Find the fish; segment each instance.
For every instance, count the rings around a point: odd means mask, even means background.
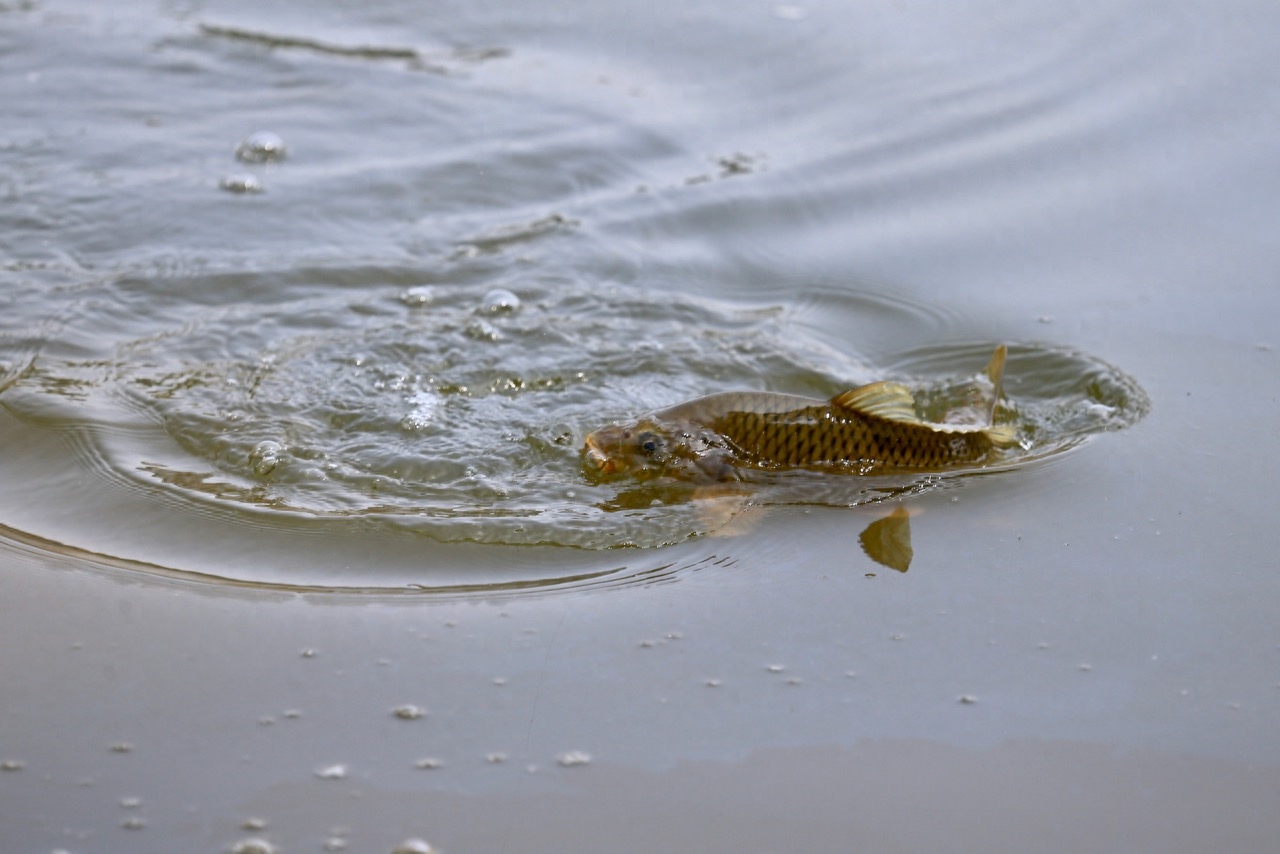
[[[774,392],[746,391],[717,393],[649,413],[633,421],[607,425],[587,434],[581,456],[588,475],[599,480],[627,476],[643,481],[661,478],[706,482],[742,480],[752,472],[799,469],[839,474],[869,475],[938,472],[958,467],[980,466],[993,460],[999,450],[1017,444],[1017,426],[994,422],[1002,394],[1007,347],[997,346],[986,369],[994,392],[983,424],[943,424],[926,421],[917,414],[913,393],[905,384],[886,380],[849,389],[827,400]]]

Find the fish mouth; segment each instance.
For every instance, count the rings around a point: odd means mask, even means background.
[[[585,442],[585,446],[583,450],[583,459],[594,471],[601,475],[613,474],[617,467],[614,462],[596,443],[593,435],[587,435]]]

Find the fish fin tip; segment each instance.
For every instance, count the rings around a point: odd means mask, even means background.
[[[1012,424],[993,425],[983,428],[982,433],[997,447],[1010,447],[1018,442],[1018,428]]]
[[[1001,342],[995,349],[986,369],[987,376],[993,387],[992,398],[987,420],[988,424],[994,426],[995,414],[1003,394],[1003,378],[1007,354],[1007,346]]]
[[[911,390],[901,383],[889,381],[882,381],[847,390],[831,399],[831,404],[836,407],[882,418],[887,420],[908,423],[920,423],[921,420],[915,411],[915,402]]]

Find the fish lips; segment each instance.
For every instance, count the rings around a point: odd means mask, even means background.
[[[587,435],[582,453],[582,458],[584,463],[591,472],[597,476],[601,477],[616,473],[616,464],[596,443],[593,435]]]

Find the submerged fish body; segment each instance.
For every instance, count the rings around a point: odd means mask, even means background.
[[[847,474],[875,474],[939,471],[959,466],[979,465],[991,458],[993,449],[1014,443],[1014,429],[993,424],[1000,391],[1006,348],[998,347],[987,369],[996,390],[986,425],[933,424],[918,417],[910,389],[897,382],[880,382],[851,389],[828,400],[764,392],[732,392],[711,395],[648,414],[634,423],[608,425],[586,436],[583,461],[598,476],[625,474],[641,479],[661,477],[726,480],[740,478],[746,470],[776,470],[797,468]]]

